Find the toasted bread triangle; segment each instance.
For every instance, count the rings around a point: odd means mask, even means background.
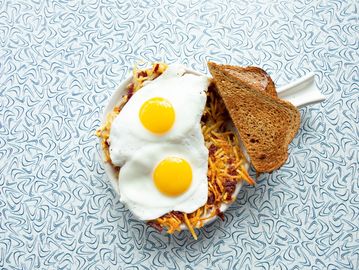
[[[249,71],[258,74],[258,79],[263,78],[263,73],[259,69],[241,68],[235,66],[225,65],[219,65],[209,61],[208,65],[215,84],[238,131],[253,165],[258,173],[265,172],[270,172],[279,168],[285,163],[288,157],[288,146],[294,137],[298,130],[300,125],[300,114],[297,108],[289,102],[280,99],[273,95],[273,90],[276,95],[274,84],[270,79],[268,85],[261,88],[259,84],[247,77]],[[257,77],[250,74],[252,79]],[[266,89],[269,85],[270,89]]]

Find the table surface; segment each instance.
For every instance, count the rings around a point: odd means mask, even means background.
[[[358,1],[227,1],[116,1],[97,0],[83,1],[6,1],[0,1],[0,269],[275,269],[359,269],[359,140],[359,32]],[[261,66],[270,73],[279,87],[313,70],[318,88],[326,97],[326,102],[301,109],[301,128],[290,145],[288,162],[278,171],[260,176],[255,187],[244,186],[237,200],[226,213],[224,221],[218,220],[201,230],[196,242],[187,231],[171,236],[160,233],[138,221],[126,210],[113,190],[100,159],[100,148],[94,132],[99,125],[103,109],[116,87],[137,62],[164,61],[168,63],[179,62],[202,72],[208,72],[206,65],[207,60],[223,63]]]

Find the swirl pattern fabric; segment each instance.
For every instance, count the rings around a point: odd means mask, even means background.
[[[359,50],[358,5],[357,1],[233,1],[108,1],[104,0],[78,1],[0,1],[0,269],[359,269],[359,263],[359,109]],[[225,214],[225,221],[218,220],[199,231],[199,238],[196,242],[187,230],[172,236],[158,232],[135,219],[120,202],[104,172],[98,140],[94,135],[108,99],[136,62],[158,61],[182,63],[207,74],[206,62],[210,60],[222,63],[261,66],[271,74],[279,87],[312,71],[316,74],[317,86],[326,97],[326,102],[301,109],[302,120],[299,132],[291,144],[288,162],[278,171],[260,176],[255,187],[244,186],[237,200]]]

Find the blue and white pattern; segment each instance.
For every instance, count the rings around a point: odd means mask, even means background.
[[[359,68],[359,4],[357,0],[297,1],[149,1],[111,1],[101,0],[79,1],[14,1],[0,0],[0,269],[290,269],[359,269]],[[183,63],[202,72],[207,72],[206,61],[211,60],[221,63],[261,66],[271,74],[279,86],[313,71],[316,75],[317,86],[327,98],[325,102],[301,109],[302,121],[299,132],[291,144],[288,162],[278,171],[260,176],[256,187],[244,186],[237,201],[226,213],[224,222],[218,220],[201,230],[196,242],[187,230],[172,236],[161,234],[138,221],[123,207],[104,173],[98,141],[93,133],[99,125],[102,111],[110,95],[136,62],[156,60]]]

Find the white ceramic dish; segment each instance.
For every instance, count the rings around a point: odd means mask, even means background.
[[[299,107],[310,104],[316,103],[324,100],[324,96],[321,95],[315,85],[314,78],[314,74],[311,73],[286,86],[279,89],[277,94],[282,98],[292,102],[295,106]],[[101,124],[105,124],[107,113],[111,112],[115,106],[119,103],[127,88],[132,79],[132,75],[130,75],[121,83],[113,94],[104,110]],[[104,162],[105,172],[110,179],[116,193],[119,194],[118,179],[118,172],[108,163]],[[243,184],[243,181],[239,181],[233,194],[233,198],[236,198]],[[192,69],[186,68],[186,73],[208,76]],[[220,212],[225,212],[230,205],[223,203],[220,208]],[[249,162],[249,158],[241,142],[240,141],[240,147]],[[218,217],[216,216],[205,221],[204,224],[208,224],[214,221]],[[245,166],[248,171],[250,163],[247,162]],[[101,151],[102,160],[104,160],[104,153]],[[182,225],[181,229],[187,229],[187,226]]]
[[[278,96],[282,99],[288,100],[294,105],[299,108],[309,105],[313,104],[318,103],[325,100],[325,98],[320,92],[317,87],[315,83],[315,78],[314,73],[311,72],[306,75],[284,86],[277,89]]]

